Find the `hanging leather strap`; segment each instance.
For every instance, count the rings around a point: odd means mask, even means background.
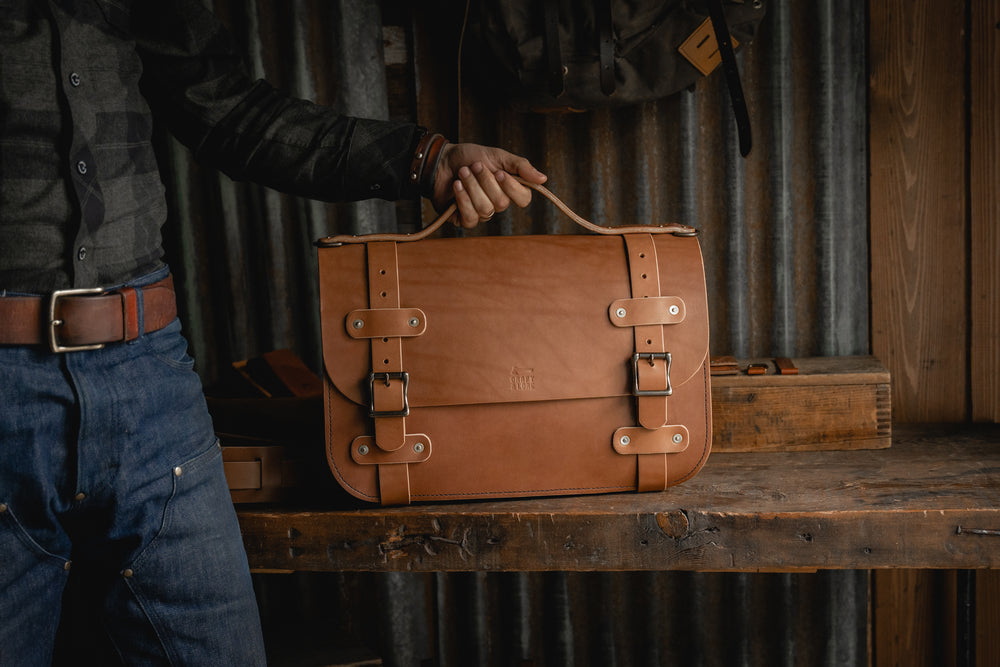
[[[749,153],[752,146],[751,128],[749,114],[744,96],[731,38],[725,18],[721,0],[708,0],[707,5],[722,63],[723,69],[738,130],[741,156],[746,157]]]
[[[600,87],[603,94],[610,97],[615,91],[616,87],[614,64],[613,16],[611,0],[594,0],[594,13],[598,28],[599,36]]]
[[[559,11],[558,0],[543,0],[544,36],[544,47],[546,56],[549,91],[552,96],[558,98],[564,91],[564,78],[563,63],[559,35]]]

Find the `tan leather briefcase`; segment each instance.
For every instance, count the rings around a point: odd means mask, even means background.
[[[368,501],[395,504],[413,502],[661,490],[692,477],[704,465],[711,447],[709,332],[705,277],[699,243],[692,228],[681,225],[603,228],[577,217],[542,187],[536,187],[593,234],[425,239],[449,216],[449,211],[419,235],[379,235],[320,239],[319,258],[327,459],[334,476],[349,493]]]

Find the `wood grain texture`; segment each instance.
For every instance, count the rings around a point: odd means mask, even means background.
[[[1000,633],[996,632],[1000,625],[1000,571],[994,570],[985,570],[976,572],[976,664],[980,667],[987,667],[1000,665]]]
[[[893,421],[960,421],[966,418],[968,394],[967,359],[968,314],[966,272],[965,142],[966,138],[963,78],[965,21],[963,3],[941,3],[928,0],[873,0],[870,5],[870,115],[872,311],[872,343],[874,353],[887,365],[893,377]]]
[[[890,377],[888,372],[874,357],[815,357],[794,359],[798,375],[777,375],[772,360],[749,360],[769,367],[766,375],[750,376],[744,373],[712,377],[713,448],[714,452],[819,450],[880,448],[890,446],[891,427]]]
[[[954,570],[889,570],[877,572],[872,590],[874,619],[872,627],[874,666],[949,667],[956,664],[955,623],[956,578]],[[899,609],[915,610],[927,610],[927,613],[907,615],[897,613]]]
[[[1000,427],[911,429],[896,434],[890,449],[828,452],[716,454],[697,477],[665,492],[361,509],[238,509],[251,567],[262,570],[445,571],[736,570],[740,571],[860,568],[963,568],[1000,567],[1000,537],[969,534],[966,529],[1000,527]]]
[[[971,136],[970,152],[971,260],[971,378],[972,415],[974,420],[1000,421],[1000,195],[1000,82],[997,75],[1000,70],[1000,4],[994,0],[971,0],[970,74]]]

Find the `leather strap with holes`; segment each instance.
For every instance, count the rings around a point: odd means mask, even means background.
[[[374,417],[376,447],[387,452],[396,452],[406,443],[405,417],[402,413],[406,407],[406,382],[403,378],[402,341],[397,335],[371,338],[371,402],[374,415],[383,415]],[[369,306],[372,310],[400,308],[400,300],[396,244],[392,242],[374,242],[367,245],[368,261]],[[408,504],[410,500],[407,463],[388,463],[377,465],[381,499],[384,504]]]
[[[634,379],[635,387],[641,392],[662,392],[667,390],[669,385],[668,362],[664,356],[667,351],[662,324],[634,326],[634,350],[640,357],[633,366],[636,375]],[[633,299],[657,298],[661,296],[657,255],[652,235],[647,234],[629,234],[624,237],[626,246]],[[667,488],[667,457],[665,453],[637,453],[637,487],[639,491],[661,490]],[[668,418],[668,397],[663,395],[641,395],[636,398],[639,425],[644,429],[656,430],[666,426]]]

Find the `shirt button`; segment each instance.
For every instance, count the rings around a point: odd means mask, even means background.
[[[77,162],[76,166],[77,170],[81,175],[85,175],[87,173],[88,167],[86,162],[81,160]]]
[[[72,86],[77,87],[81,85],[81,78],[79,74],[74,72],[69,75],[69,80]]]
[[[87,253],[88,252],[86,247],[85,246],[81,246],[78,251],[77,255],[79,260],[82,261],[86,259]]]

